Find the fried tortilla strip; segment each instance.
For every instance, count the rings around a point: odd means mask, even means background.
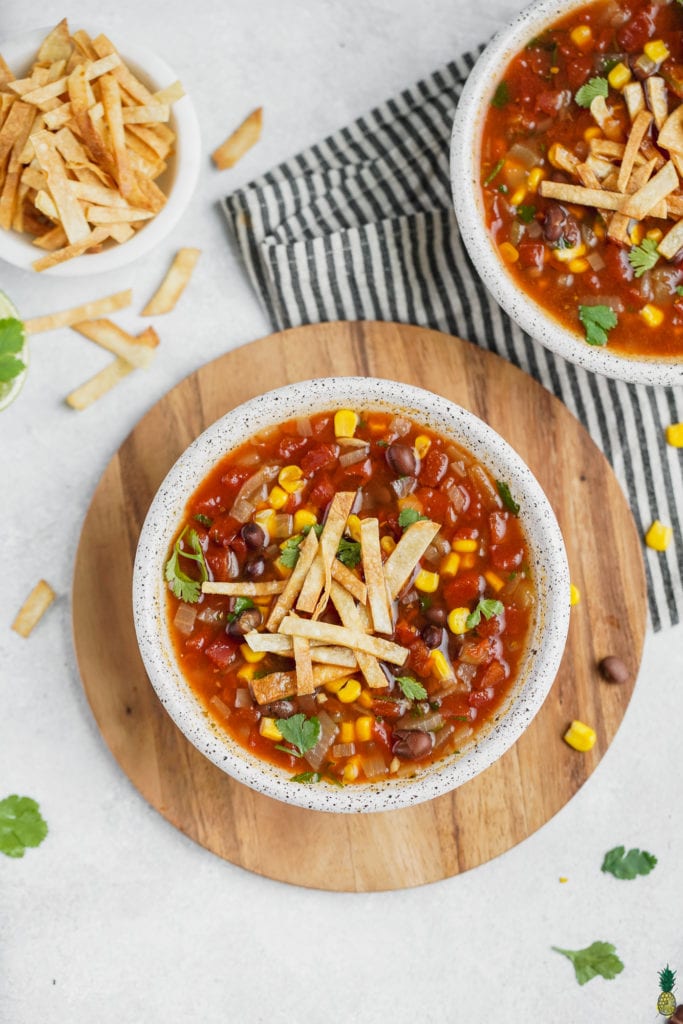
[[[170,117],[170,108],[168,104],[152,103],[142,106],[138,106],[124,107],[122,111],[123,121],[124,124],[140,124],[144,125],[164,122],[168,122]]]
[[[390,641],[341,626],[319,621],[303,619],[291,613],[283,620],[279,631],[286,635],[301,636],[311,639],[318,639],[333,645],[349,647],[357,653],[361,651],[394,664],[402,665],[408,656],[408,650]]]
[[[100,87],[105,119],[109,132],[110,143],[113,150],[115,167],[114,172],[120,190],[123,196],[131,200],[136,196],[136,184],[128,153],[125,136],[123,114],[119,84],[113,75],[108,74],[103,76],[100,82]]]
[[[47,83],[36,89],[23,93],[22,98],[24,102],[33,104],[35,106],[40,106],[68,92],[68,84],[71,74]],[[86,82],[90,82],[104,75],[120,64],[120,58],[116,55],[109,55],[103,59],[90,63],[79,65],[82,70],[82,74]]]
[[[331,592],[331,599],[339,615],[343,626],[354,631],[368,632],[369,619],[365,608],[356,606],[352,596],[338,584],[333,582]],[[376,657],[365,652],[355,650],[355,656],[362,673],[371,688],[382,688],[388,686],[387,679],[382,670]]]
[[[292,671],[278,671],[251,681],[251,689],[257,703],[261,705],[268,704],[274,701],[287,698],[295,695],[297,691],[296,673]]]
[[[300,637],[293,637],[293,651],[295,663],[297,680],[297,695],[304,695],[315,692],[315,686],[311,656],[310,643],[308,639]]]
[[[659,132],[668,118],[668,105],[667,88],[664,79],[659,76],[652,76],[644,80],[643,85],[649,108],[652,112],[656,128]]]
[[[154,328],[148,327],[140,334],[136,336],[130,334],[108,319],[82,321],[71,325],[74,330],[125,360],[137,368],[147,368],[151,363],[155,355],[155,351],[159,344],[159,338]]]
[[[132,302],[132,290],[128,289],[103,298],[91,301],[79,306],[59,312],[26,320],[24,324],[27,333],[37,333],[81,323],[86,320],[91,320],[103,315],[108,314],[129,306]]]
[[[676,254],[683,246],[683,219],[680,219],[674,226],[664,237],[658,244],[658,252],[667,259],[673,259]]]
[[[618,211],[624,199],[623,195],[617,192],[588,188],[565,183],[543,180],[538,187],[542,196],[580,205]]]
[[[109,231],[105,225],[94,229],[88,237],[77,243],[73,243],[49,253],[48,255],[33,262],[32,266],[38,272],[59,264],[84,253],[91,249],[96,249],[105,240],[109,237]]]
[[[154,102],[152,95],[149,91],[129,69],[121,59],[113,71],[120,85],[137,103],[144,105]],[[118,52],[113,44],[105,35],[101,34],[92,41],[92,45],[99,58],[103,58],[109,55],[117,54]]]
[[[293,657],[293,642],[291,637],[276,633],[269,633],[252,630],[244,638],[249,647],[256,652],[274,653],[283,656]],[[312,661],[325,664],[352,668],[356,668],[358,663],[354,652],[348,648],[324,644],[311,640],[310,647]]]
[[[41,64],[50,64],[62,60],[67,61],[71,55],[73,47],[69,31],[67,19],[63,18],[48,34],[43,40],[37,54],[36,63]]]
[[[323,571],[322,595],[312,593],[306,597],[307,607],[301,606],[301,599],[296,605],[304,610],[311,612],[315,619],[320,615],[326,606],[332,581],[332,565],[336,558],[339,544],[345,528],[347,520],[356,497],[356,492],[337,492],[330,504],[320,540],[320,560]],[[314,596],[316,602],[312,609],[310,603]]]
[[[263,113],[262,108],[256,108],[240,125],[212,154],[212,159],[216,167],[221,171],[233,167],[259,139],[262,131]]]
[[[643,186],[623,201],[620,210],[624,214],[637,220],[642,220],[653,210],[661,200],[665,200],[669,194],[677,189],[679,185],[679,179],[673,163],[670,161]]]
[[[375,518],[365,518],[360,521],[361,551],[363,570],[368,593],[368,603],[372,617],[374,633],[393,634],[393,619],[382,562],[379,531],[379,521]]]
[[[87,77],[85,65],[79,65],[72,72],[68,79],[68,92],[74,119],[78,129],[78,133],[91,153],[93,161],[107,170],[111,170],[113,162],[112,156],[90,113],[90,109],[94,104],[94,98]]]
[[[683,104],[679,104],[667,118],[658,134],[657,145],[661,148],[671,151],[683,153]]]
[[[250,582],[246,581],[215,582],[207,581],[202,584],[202,593],[232,596],[257,597],[274,595],[282,593],[286,585],[285,581]]]
[[[157,104],[171,104],[181,99],[185,96],[185,92],[181,82],[177,81],[153,94],[153,102]]]
[[[602,130],[605,136],[615,141],[620,141],[622,134],[621,126],[618,120],[614,117],[613,113],[608,106],[603,96],[596,96],[592,101],[590,105],[591,114]]]
[[[391,599],[395,600],[416,567],[420,559],[440,529],[439,524],[426,520],[419,520],[407,528],[392,553],[384,564],[384,573]]]
[[[41,579],[31,592],[14,619],[11,628],[23,638],[27,638],[35,627],[55,598],[56,594],[47,582]]]
[[[147,316],[160,315],[169,312],[173,309],[189,281],[202,250],[195,248],[182,248],[177,253],[169,270],[157,291],[142,311],[141,316]]]
[[[52,136],[49,132],[43,130],[32,135],[36,160],[47,178],[49,191],[59,214],[59,220],[63,227],[70,244],[76,244],[89,237],[91,231],[79,201],[73,193],[62,157],[55,148]]]
[[[266,624],[266,629],[272,632],[276,632],[281,622],[295,604],[313,561],[318,551],[318,539],[314,530],[310,530],[300,546],[298,560],[282,592],[275,603]]]
[[[68,395],[65,400],[70,407],[78,411],[82,411],[104,396],[117,384],[133,371],[134,367],[125,360],[118,357],[85,383]]]
[[[15,213],[18,192],[22,170],[21,157],[32,123],[26,119],[12,149],[0,198],[0,227],[6,230],[10,230]]]
[[[42,234],[33,239],[32,244],[48,252],[52,252],[60,249],[67,245],[67,238],[61,225],[57,225],[49,229]]]
[[[642,85],[638,82],[630,82],[625,85],[622,90],[622,96],[625,102],[631,121],[635,120],[635,118],[640,111],[645,109],[646,105]]]
[[[337,581],[345,589],[361,604],[366,604],[367,598],[367,587],[352,570],[348,568],[336,557],[332,563],[331,572],[333,581]]]
[[[85,208],[85,215],[88,222],[92,224],[117,224],[133,222],[134,223],[151,219],[154,215],[152,211],[129,207],[106,207],[90,205]]]
[[[4,165],[15,144],[16,140],[31,129],[35,116],[35,111],[31,106],[20,101],[15,101],[10,109],[0,132],[0,168]]]
[[[2,56],[0,54],[0,89],[4,87],[14,80],[14,75]]]
[[[617,183],[617,189],[622,192],[626,190],[642,141],[648,131],[653,119],[651,114],[643,109],[636,117],[631,128],[619,172]]]
[[[606,157],[611,160],[622,160],[626,144],[598,137],[596,138],[591,138],[589,142],[589,148],[591,153],[597,156]]]

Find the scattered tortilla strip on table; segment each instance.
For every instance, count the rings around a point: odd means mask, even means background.
[[[48,315],[28,319],[24,323],[25,331],[31,334],[79,324],[87,320],[91,320],[127,307],[132,303],[132,290],[128,289],[102,298],[87,302],[79,306]]]
[[[175,306],[182,293],[189,282],[198,259],[201,253],[201,249],[193,248],[182,248],[177,253],[160,287],[142,311],[141,316],[159,315],[170,312]]]
[[[50,585],[44,580],[40,580],[33,589],[15,617],[11,628],[21,636],[27,638],[55,599],[56,595]]]
[[[252,112],[242,123],[212,154],[212,159],[216,167],[221,171],[233,167],[259,139],[262,131],[263,115],[263,110],[259,107]]]
[[[108,319],[82,321],[71,325],[74,330],[125,360],[137,368],[146,369],[154,359],[156,349],[159,344],[159,338],[154,328],[150,326],[136,336],[130,334]]]
[[[101,398],[130,373],[135,369],[127,360],[117,357],[87,382],[69,394],[65,400],[68,405],[75,410],[82,411]]]

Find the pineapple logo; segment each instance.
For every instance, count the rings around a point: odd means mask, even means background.
[[[659,972],[659,982],[661,990],[657,1002],[657,1009],[660,1014],[668,1018],[672,1016],[676,1010],[676,1000],[673,994],[676,977],[676,972],[671,970],[668,964],[665,968]]]

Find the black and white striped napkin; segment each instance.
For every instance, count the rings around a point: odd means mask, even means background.
[[[427,326],[461,336],[501,355],[526,371],[562,400],[585,427],[611,463],[625,493],[642,536],[655,518],[673,528],[674,537],[666,552],[645,551],[651,624],[656,631],[680,622],[683,603],[683,451],[665,444],[664,426],[683,421],[683,389],[656,389],[626,384],[592,374],[555,356],[522,332],[497,305],[481,283],[462,245],[452,209],[449,178],[449,140],[456,102],[476,55],[468,53],[226,198],[223,206],[251,279],[275,329],[330,320],[387,320]]]

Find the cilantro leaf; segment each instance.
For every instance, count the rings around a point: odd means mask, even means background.
[[[199,513],[194,515],[194,519],[202,525],[209,529],[212,526],[213,520],[209,517],[201,513]]]
[[[181,600],[190,603],[198,602],[201,591],[201,583],[209,579],[208,570],[197,532],[186,527],[175,543],[171,556],[165,566],[165,578],[175,596]],[[200,573],[200,580],[198,581],[187,575],[180,567],[180,558],[185,558],[193,561],[198,565]],[[180,545],[185,542],[185,534],[192,550],[181,549]]]
[[[490,185],[503,168],[505,161],[502,157],[493,167],[486,178],[483,183],[484,187]]]
[[[411,677],[405,676],[403,677],[397,677],[396,681],[399,685],[405,697],[412,700],[423,700],[427,698],[427,691],[418,681]]]
[[[468,616],[466,622],[467,629],[472,629],[480,623],[482,614],[488,620],[494,615],[501,614],[504,610],[504,605],[499,601],[495,599],[491,599],[481,598],[473,611]]]
[[[507,105],[510,99],[509,87],[503,79],[498,85],[491,100],[491,105],[498,109],[500,109]]]
[[[611,307],[606,305],[579,305],[578,310],[579,319],[585,328],[587,344],[602,346],[607,345],[607,332],[616,326],[618,321],[617,315]]]
[[[607,98],[609,89],[607,79],[600,77],[593,77],[576,92],[574,99],[578,105],[585,108],[590,107],[592,101],[597,97]]]
[[[23,857],[26,848],[39,846],[47,835],[48,827],[40,812],[38,803],[31,798],[11,795],[0,801],[0,851],[9,857],[18,858]]]
[[[657,858],[646,851],[642,851],[636,848],[629,850],[627,854],[623,845],[614,848],[606,853],[601,869],[603,872],[610,873],[618,879],[633,879],[638,875],[645,875],[650,873],[657,863]]]
[[[301,756],[314,747],[320,738],[321,730],[319,719],[314,716],[307,720],[303,712],[286,719],[277,719],[276,724],[283,738],[293,745]]]
[[[10,354],[0,354],[0,383],[8,383],[20,375],[26,368],[26,364],[15,356]]]
[[[498,492],[503,502],[504,506],[516,516],[519,514],[520,508],[519,504],[512,497],[509,486],[505,481],[496,480],[496,484]]]
[[[249,598],[241,597],[237,597],[232,612],[227,615],[227,622],[232,622],[245,610],[256,607],[254,601]]]
[[[634,277],[639,278],[648,270],[653,268],[659,260],[659,254],[657,250],[657,243],[652,239],[644,238],[641,244],[633,246],[628,253],[628,258],[630,265],[634,268]]]
[[[517,216],[523,223],[528,224],[533,220],[536,214],[536,207],[533,205],[526,205],[522,204],[517,207]]]
[[[291,776],[290,781],[302,784],[318,783],[321,779],[321,775],[319,772],[309,771],[305,771],[292,776]]]
[[[682,285],[678,285],[675,290],[677,295],[682,296],[683,296],[683,287]],[[683,4],[683,0],[679,0],[680,3]]]
[[[427,520],[426,516],[420,514],[416,509],[409,507],[405,507],[400,511],[398,518],[398,525],[404,530],[419,520]]]
[[[355,568],[359,563],[361,559],[361,547],[359,542],[353,541],[342,537],[340,541],[336,556],[340,562],[350,569]]]
[[[609,980],[613,978],[622,971],[624,967],[623,963],[616,954],[615,947],[610,943],[602,941],[596,941],[584,949],[573,951],[553,946],[551,948],[570,959],[574,966],[577,981],[581,985],[599,975]]]
[[[279,558],[281,562],[285,567],[293,569],[296,565],[300,553],[299,549],[303,539],[303,534],[297,534],[289,538],[281,549]]]

